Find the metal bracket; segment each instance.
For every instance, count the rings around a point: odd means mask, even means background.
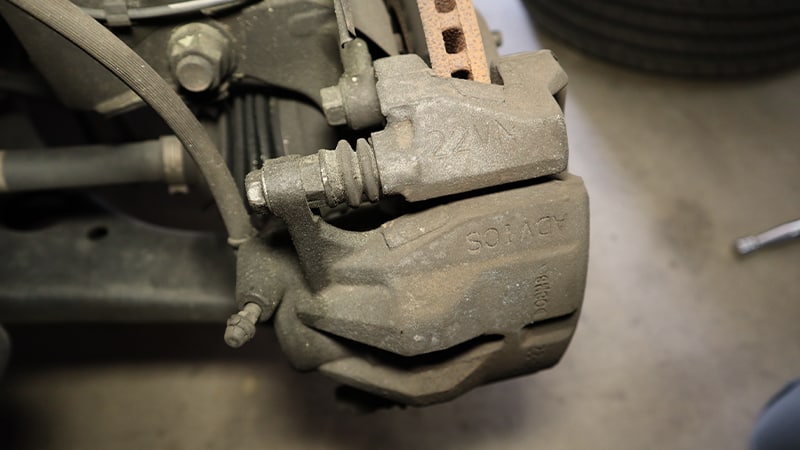
[[[103,0],[103,9],[105,12],[106,24],[110,27],[130,27],[132,24],[129,14],[126,0]]]

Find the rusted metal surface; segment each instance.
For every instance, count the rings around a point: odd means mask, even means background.
[[[489,70],[477,17],[473,4],[471,0],[417,0],[432,67],[436,74],[441,77],[452,77],[468,79],[484,83],[490,83]]]

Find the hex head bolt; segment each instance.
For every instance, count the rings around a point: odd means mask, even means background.
[[[202,23],[190,23],[177,28],[172,33],[169,43],[169,62],[174,77],[183,88],[191,92],[204,92],[217,88],[231,71],[233,65],[229,39],[218,29],[210,25]]]

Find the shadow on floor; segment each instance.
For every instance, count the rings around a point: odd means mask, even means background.
[[[207,325],[51,325],[8,327],[14,343],[14,354],[0,393],[0,435],[4,448],[62,448],[53,442],[58,414],[48,415],[46,405],[27,403],[24,395],[18,395],[17,388],[25,383],[29,376],[44,377],[49,382],[58,383],[58,372],[66,368],[91,377],[92,371],[120,365],[135,369],[135,374],[156,377],[161,367],[180,365],[203,368],[212,366],[248,370],[266,378],[269,385],[280,386],[248,399],[263,409],[256,414],[257,420],[267,421],[277,413],[289,428],[287,441],[304,442],[323,448],[402,448],[415,447],[459,448],[485,440],[488,446],[495,438],[531,431],[519,429],[524,422],[530,424],[531,405],[526,403],[512,382],[479,389],[453,402],[426,408],[392,408],[361,415],[335,401],[336,384],[318,374],[304,375],[290,369],[269,329],[261,330],[259,338],[239,350],[228,349],[222,341],[222,327]],[[232,445],[256,441],[254,436],[228,442]],[[92,409],[90,405],[74,413],[83,414]],[[98,417],[97,426],[104,426],[104,418]],[[218,417],[222,423],[231,417]],[[170,397],[157,401],[170,402]],[[212,417],[216,411],[206,411]]]

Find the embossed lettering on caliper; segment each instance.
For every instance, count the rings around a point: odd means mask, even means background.
[[[490,226],[480,231],[472,231],[467,234],[466,239],[468,252],[475,254],[480,253],[482,249],[494,249],[500,246],[510,246],[514,244],[524,244],[531,242],[539,236],[547,236],[563,230],[566,225],[567,214],[543,216],[536,220],[524,219],[520,222],[510,222],[500,226]]]

